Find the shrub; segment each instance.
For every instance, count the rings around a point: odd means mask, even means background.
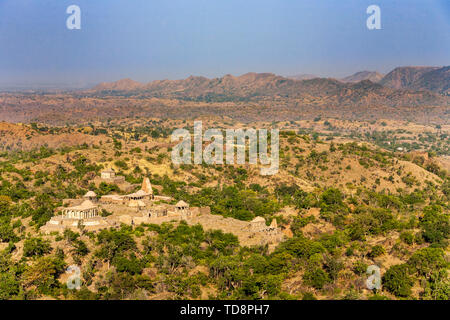
[[[357,261],[353,264],[353,269],[354,273],[358,275],[362,275],[366,273],[368,266],[368,265],[361,260]]]
[[[405,243],[409,245],[412,245],[414,242],[414,238],[415,238],[413,233],[409,231],[405,231],[400,234],[400,239]]]
[[[375,294],[375,295],[369,297],[368,300],[391,300],[387,297],[382,295]]]
[[[381,245],[377,245],[373,247],[372,248],[368,255],[370,258],[374,258],[382,255],[385,254],[385,250]]]
[[[317,299],[314,295],[314,294],[309,292],[305,292],[303,295],[302,300],[317,300]]]
[[[126,162],[122,160],[118,160],[113,163],[117,166],[117,167],[121,169],[126,170],[128,169],[128,166]]]

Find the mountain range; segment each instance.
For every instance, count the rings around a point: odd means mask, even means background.
[[[110,83],[102,83],[90,89],[64,92],[20,92],[0,93],[0,121],[19,122],[39,122],[57,124],[72,122],[77,123],[116,118],[153,117],[160,118],[171,117],[187,119],[203,116],[223,116],[245,122],[252,121],[276,121],[300,119],[313,119],[317,117],[331,117],[352,120],[394,119],[401,120],[405,119],[422,123],[447,123],[450,115],[449,67],[438,68],[432,67],[405,67],[395,69],[382,78],[378,83],[364,78],[374,76],[374,72],[363,72],[343,80],[328,78],[316,78],[304,80],[296,80],[269,73],[249,73],[239,76],[226,75],[223,77],[210,79],[192,76],[182,80],[160,80],[147,83],[142,83],[129,79],[125,79]]]
[[[204,101],[208,102],[261,100],[274,99],[299,99],[303,102],[319,99],[321,103],[356,105],[365,105],[374,104],[391,106],[402,105],[448,105],[448,99],[444,96],[449,94],[450,78],[450,67],[401,67],[395,69],[384,76],[377,72],[363,71],[340,80],[329,78],[316,78],[301,80],[279,76],[271,73],[249,73],[239,76],[226,75],[222,77],[211,79],[199,76],[191,76],[182,80],[159,80],[146,83],[142,83],[129,79],[125,79],[110,83],[102,83],[84,93],[96,96],[100,95],[133,96],[178,99],[190,101]]]

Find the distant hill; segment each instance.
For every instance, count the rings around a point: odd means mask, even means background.
[[[342,79],[341,80],[341,81],[346,82],[357,82],[365,80],[369,80],[375,83],[379,82],[383,78],[383,74],[379,73],[375,71],[361,71],[349,76]]]
[[[320,78],[321,77],[311,74],[301,74],[297,75],[287,77],[290,79],[297,80],[308,80],[316,78]]]
[[[450,65],[445,67],[441,68],[430,71],[423,74],[412,84],[411,88],[417,90],[422,90],[424,89],[443,93],[450,94]]]
[[[428,90],[443,93],[448,93],[450,85],[450,66],[444,67],[400,67],[395,69],[386,75],[380,82],[382,85],[396,89]]]
[[[134,90],[142,88],[142,84],[136,81],[126,78],[128,79],[123,79],[115,82],[105,83],[101,83],[94,87],[94,90],[108,90],[127,91]]]

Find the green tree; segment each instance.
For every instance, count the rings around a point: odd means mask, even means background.
[[[8,273],[0,273],[0,300],[5,300],[10,299],[15,296],[19,294],[20,290],[20,284],[15,275],[10,272],[6,272]]]
[[[40,238],[31,238],[25,240],[23,250],[23,254],[25,257],[29,257],[42,256],[46,254],[51,252],[51,246],[49,241],[48,240],[44,240]]]
[[[0,195],[0,216],[7,216],[11,214],[11,204],[12,202],[10,196]]]
[[[437,271],[445,267],[447,264],[445,260],[445,255],[444,251],[440,248],[422,248],[424,249],[417,250],[410,258],[407,263],[411,267],[413,271],[418,273],[418,274],[427,278],[435,271]]]
[[[320,268],[313,268],[312,270],[308,270],[304,275],[303,278],[307,284],[317,289],[322,289],[324,285],[331,282],[331,281],[327,272]]]
[[[61,284],[59,283],[57,279],[62,272],[64,272],[66,265],[64,261],[58,258],[51,256],[45,256],[37,259],[32,265],[28,266],[22,276],[22,283],[25,288],[32,288],[34,287],[38,289],[38,291],[44,294],[53,294],[55,289],[59,288]]]
[[[394,265],[389,268],[384,275],[382,279],[383,285],[386,290],[398,297],[408,297],[411,293],[411,289],[413,285],[414,281],[412,279],[409,275],[409,268],[405,263],[400,265]]]

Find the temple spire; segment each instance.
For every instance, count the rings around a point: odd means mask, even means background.
[[[145,177],[147,178],[144,178],[141,189],[147,193],[148,194],[153,194],[153,192],[151,184],[149,178]]]

